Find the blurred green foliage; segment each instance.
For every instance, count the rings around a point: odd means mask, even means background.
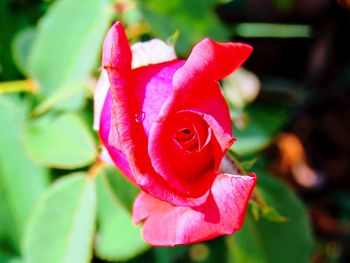
[[[166,39],[176,31],[180,33],[176,47],[180,56],[185,56],[196,42],[208,36],[218,41],[228,41],[235,32],[221,22],[215,10],[217,5],[230,1],[216,0],[173,0],[165,2],[161,0],[116,1],[98,0],[59,0],[51,1],[29,0],[1,0],[0,5],[0,229],[0,262],[52,263],[64,262],[68,263],[120,261],[139,262],[254,262],[303,263],[309,262],[314,245],[306,210],[300,200],[287,186],[265,174],[264,170],[257,172],[259,179],[258,186],[268,207],[289,219],[285,222],[275,223],[271,215],[256,220],[249,211],[242,231],[230,237],[223,237],[197,245],[168,248],[151,248],[141,240],[140,228],[132,226],[130,212],[132,203],[138,191],[113,168],[104,166],[97,175],[90,175],[99,164],[97,157],[97,138],[92,135],[91,123],[92,115],[92,91],[99,71],[101,46],[105,33],[113,21],[118,19],[124,22],[132,41],[154,37]],[[240,110],[247,120],[243,127],[234,126],[234,133],[238,140],[232,150],[241,157],[252,155],[261,159],[261,151],[269,145],[289,118],[289,108],[277,105],[262,105],[253,103]],[[14,94],[5,94],[5,85],[18,85],[21,92]],[[32,79],[37,86],[28,86],[28,82],[8,82],[6,81]],[[291,1],[276,1],[280,8],[287,8]],[[304,33],[305,27],[297,31],[286,37]],[[65,175],[69,169],[73,174]],[[247,30],[252,34],[257,31]]]
[[[85,173],[68,175],[52,184],[39,201],[30,218],[23,241],[23,245],[22,249],[24,261],[28,263],[35,262],[50,262],[54,263],[65,262],[88,262],[92,256],[92,249],[91,247],[95,225],[94,224],[96,213],[96,194],[94,182],[88,178]]]
[[[107,167],[101,170],[96,179],[98,197],[100,206],[99,207],[98,215],[99,231],[97,232],[96,251],[96,255],[101,258],[111,261],[123,261],[133,257],[138,254],[146,250],[149,246],[141,239],[141,230],[140,226],[136,227],[131,224],[131,217],[130,210],[131,206],[129,198],[125,196],[125,193],[130,194],[135,198],[138,191],[135,192],[136,188],[125,180],[122,182],[118,179],[123,179],[121,174],[117,172],[115,168],[109,168]],[[111,184],[108,177],[112,177],[112,180],[118,180],[122,184]],[[129,203],[127,209],[123,204],[125,201]],[[122,242],[116,242],[116,240],[122,240]],[[117,189],[113,189],[116,185]]]
[[[27,105],[23,102],[4,97],[0,97],[0,121],[1,125],[0,148],[0,185],[1,219],[0,228],[2,233],[0,240],[14,252],[18,253],[21,239],[25,230],[29,215],[38,199],[48,185],[48,169],[39,166],[30,160],[25,151],[22,142],[22,131],[26,121],[25,116],[27,109]]]
[[[46,167],[65,169],[71,169],[83,167],[93,162],[97,154],[93,138],[90,131],[79,115],[71,113],[57,114],[48,113],[44,116],[38,118],[34,121],[28,124],[26,128],[25,127],[23,142],[29,156],[38,163]],[[60,144],[56,144],[58,140]]]
[[[289,188],[279,181],[268,175],[264,171],[258,170],[256,172],[259,176],[259,188],[263,196],[267,203],[274,207],[287,218],[287,222],[276,223],[262,218],[258,221],[254,220],[253,216],[249,211],[242,230],[228,238],[230,253],[233,262],[262,263],[273,263],[284,262],[289,263],[308,262],[314,249],[312,232],[305,207],[295,194]]]
[[[176,47],[179,54],[184,55],[188,54],[189,48],[199,41],[205,36],[210,37],[219,41],[227,41],[229,38],[229,31],[219,20],[214,11],[214,5],[221,1],[215,0],[194,0],[190,1],[182,0],[176,0],[170,1],[166,4],[161,0],[140,0],[139,2],[141,12],[149,24],[156,35],[163,39],[165,39],[177,30],[181,33],[180,34]],[[205,23],[203,20],[204,17]]]
[[[244,128],[239,128],[236,126],[233,127],[235,137],[239,138],[235,144],[230,148],[235,152],[241,155],[244,155],[258,152],[267,147],[272,141],[287,120],[289,116],[289,109],[284,106],[278,105],[263,105],[256,104],[252,105],[249,105],[245,110],[247,121]],[[266,125],[267,122],[270,125]]]

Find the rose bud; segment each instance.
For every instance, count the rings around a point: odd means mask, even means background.
[[[252,51],[251,46],[240,43],[218,43],[208,38],[204,39],[195,46],[187,60],[177,60],[174,49],[158,39],[142,43],[138,43],[130,47],[122,24],[118,22],[111,27],[104,41],[102,60],[103,71],[95,91],[95,126],[105,150],[103,155],[114,163],[128,179],[142,190],[133,204],[133,223],[138,224],[143,222],[143,238],[152,245],[167,246],[192,243],[210,239],[218,236],[231,234],[241,228],[250,196],[256,183],[255,174],[247,175],[231,174],[219,172],[219,166],[228,148],[233,144],[232,127],[228,106],[222,94],[218,81],[236,70],[248,57]]]

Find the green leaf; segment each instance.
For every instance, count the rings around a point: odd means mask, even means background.
[[[5,251],[1,251],[0,249],[0,263],[23,263],[23,261],[17,256],[9,253]]]
[[[30,72],[33,78],[39,81],[42,90],[45,95],[51,94],[54,90],[59,89],[69,83],[74,83],[83,81],[94,67],[96,63],[103,39],[113,16],[111,5],[108,0],[76,0],[74,1],[68,0],[55,1],[39,25],[37,38],[35,40],[29,61],[30,67]]]
[[[104,170],[105,176],[106,174],[106,179],[111,188],[110,188],[112,192],[116,199],[120,201],[121,205],[131,213],[132,206],[134,201],[140,190],[129,181],[116,168],[111,166],[106,166]]]
[[[19,32],[16,36],[12,44],[12,52],[15,64],[21,72],[23,74],[27,76],[28,76],[29,68],[28,63],[30,51],[34,42],[36,36],[36,32],[35,28],[26,28],[26,29]]]
[[[1,248],[1,243],[4,242],[4,238],[6,240],[5,236],[7,235],[7,227],[8,223],[3,221],[5,220],[3,219],[7,219],[8,210],[7,209],[5,201],[3,197],[3,193],[1,191],[0,194],[0,217],[2,220],[2,222],[0,222],[0,246]]]
[[[10,261],[13,256],[13,255],[10,254],[6,252],[2,251],[0,251],[0,262],[2,263],[6,263]]]
[[[141,239],[141,227],[135,227],[132,223],[130,212],[121,204],[120,200],[116,199],[107,177],[109,172],[104,168],[98,175],[96,180],[97,184],[98,202],[98,217],[99,227],[96,242],[96,252],[97,256],[103,259],[116,261],[127,260],[145,251],[149,246]]]
[[[78,115],[73,113],[66,113],[58,115],[53,113],[50,113],[35,120],[26,127],[24,142],[30,156],[39,163],[46,166],[64,169],[71,169],[85,166],[91,163],[96,158],[96,150],[93,138],[89,130],[86,125]]]
[[[248,124],[244,129],[239,129],[233,126],[233,135],[238,139],[231,149],[235,152],[241,155],[244,155],[256,152],[261,150],[270,144],[274,137],[285,122],[286,122],[289,115],[288,108],[280,106],[270,105],[263,105],[253,104],[247,107],[247,113],[249,117]]]
[[[306,209],[294,192],[278,180],[263,174],[263,172],[257,172],[262,193],[267,203],[288,217],[287,223],[274,223],[262,218],[258,221],[255,220],[249,210],[246,216],[243,228],[238,232],[228,238],[231,261],[249,263],[305,263],[309,262],[314,248],[314,242],[309,220]]]
[[[85,94],[84,90],[86,87],[86,83],[82,82],[78,83],[70,83],[64,86],[60,89],[56,90],[50,95],[33,110],[33,115],[39,115],[49,110],[54,107],[58,109],[65,110],[78,110],[82,106],[84,102]]]
[[[91,256],[93,236],[95,224],[96,208],[96,194],[94,181],[90,180],[86,174],[75,174],[64,177],[53,184],[41,199],[31,217],[25,236],[23,244],[23,250],[24,262],[29,263],[49,262],[52,263],[83,263],[90,262]]]
[[[0,248],[3,247],[7,248],[12,251],[14,252],[18,252],[19,250],[19,240],[20,238],[17,227],[14,223],[12,214],[11,213],[10,208],[7,203],[5,199],[5,195],[3,190],[2,188],[4,187],[0,187],[0,219],[1,217],[0,226]]]
[[[0,197],[2,210],[0,223],[3,235],[9,239],[13,249],[18,251],[18,244],[28,220],[29,215],[35,203],[48,184],[48,174],[46,169],[38,167],[30,161],[23,148],[21,139],[22,135],[21,133],[25,115],[25,109],[22,101],[16,101],[4,96],[0,98],[0,121],[1,125],[0,134]]]

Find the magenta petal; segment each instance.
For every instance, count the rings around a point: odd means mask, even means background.
[[[122,25],[120,22],[116,22],[110,29],[107,34],[103,45],[102,62],[103,67],[107,70],[112,98],[112,102],[114,101],[118,103],[112,103],[112,113],[111,130],[109,136],[109,144],[118,149],[123,150],[123,144],[130,139],[132,135],[130,131],[130,124],[134,122],[130,113],[124,114],[125,111],[133,108],[128,99],[128,94],[130,91],[128,88],[129,80],[131,72],[131,65],[132,55],[126,34]]]
[[[111,110],[112,100],[111,96],[110,91],[108,91],[101,113],[100,121],[99,134],[100,138],[107,150],[115,165],[133,182],[135,182],[135,180],[131,172],[130,166],[129,165],[123,153],[114,147],[109,144],[108,140],[110,131],[111,121]]]
[[[221,235],[228,235],[238,230],[242,227],[247,205],[256,182],[256,176],[253,174],[249,176],[245,176],[224,174],[219,174],[214,182],[212,189],[212,193],[204,204],[196,207],[177,207],[158,200],[144,193],[140,194],[135,201],[133,209],[133,220],[136,225],[144,220],[143,233],[143,238],[152,245],[159,246],[171,246],[181,244],[188,244],[202,241],[214,238]]]
[[[121,23],[118,21],[110,28],[108,32],[104,41],[103,47],[102,60],[102,66],[107,69],[107,71],[111,70],[116,72],[114,73],[122,76],[129,73],[131,69],[132,54],[125,31]]]
[[[251,53],[253,48],[247,44],[230,42],[226,43],[219,43],[207,38],[198,43],[193,49],[185,65],[176,73],[174,83],[178,87],[194,82],[210,80],[218,80],[222,79],[231,73],[244,63]]]

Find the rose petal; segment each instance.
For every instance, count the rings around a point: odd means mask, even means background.
[[[119,79],[123,79],[130,73],[131,69],[131,63],[132,55],[126,34],[122,25],[119,21],[111,27],[107,33],[106,37],[103,44],[102,61],[102,66],[108,70],[106,71],[114,71],[114,78],[118,77]],[[111,78],[111,76],[108,77]]]
[[[153,198],[145,193],[141,193],[137,198],[133,207],[133,222],[137,224],[144,220],[143,233],[143,238],[152,245],[159,246],[173,246],[179,244],[188,244],[207,240],[222,235],[228,235],[238,230],[242,227],[247,205],[253,189],[256,183],[256,177],[254,174],[247,176],[220,174],[216,179],[212,188],[212,194],[203,205],[195,207],[176,207]]]
[[[110,131],[111,121],[111,116],[112,100],[110,91],[108,91],[106,97],[101,113],[100,123],[99,134],[100,139],[108,152],[110,157],[114,163],[131,181],[135,183],[134,175],[133,176],[129,165],[123,153],[114,147],[110,145],[108,140]]]
[[[113,100],[117,102],[112,104],[112,117],[111,128],[109,136],[109,143],[117,149],[121,149],[123,144],[131,135],[128,131],[128,124],[132,121],[130,115],[131,114],[119,114],[124,109],[132,109],[133,107],[128,100],[128,96],[123,94],[128,92],[128,82],[131,72],[131,61],[132,55],[126,34],[122,25],[120,22],[116,22],[110,29],[107,34],[103,45],[102,60],[102,65],[107,71],[110,83],[110,88]]]
[[[145,42],[140,42],[136,43],[131,46],[132,56],[132,67],[133,69],[151,64],[155,64],[169,61],[177,59],[175,52],[174,47],[167,44],[159,39],[153,39]]]
[[[208,38],[206,38],[198,43],[193,49],[184,66],[178,71],[174,77],[174,83],[176,87],[189,86],[190,83],[196,83],[208,80],[220,80],[227,76],[243,64],[252,52],[252,47],[246,44],[234,42],[220,43],[214,41]]]
[[[109,82],[108,75],[106,70],[102,69],[101,73],[96,86],[94,90],[94,118],[93,129],[97,131],[99,130],[101,112],[109,89]]]

